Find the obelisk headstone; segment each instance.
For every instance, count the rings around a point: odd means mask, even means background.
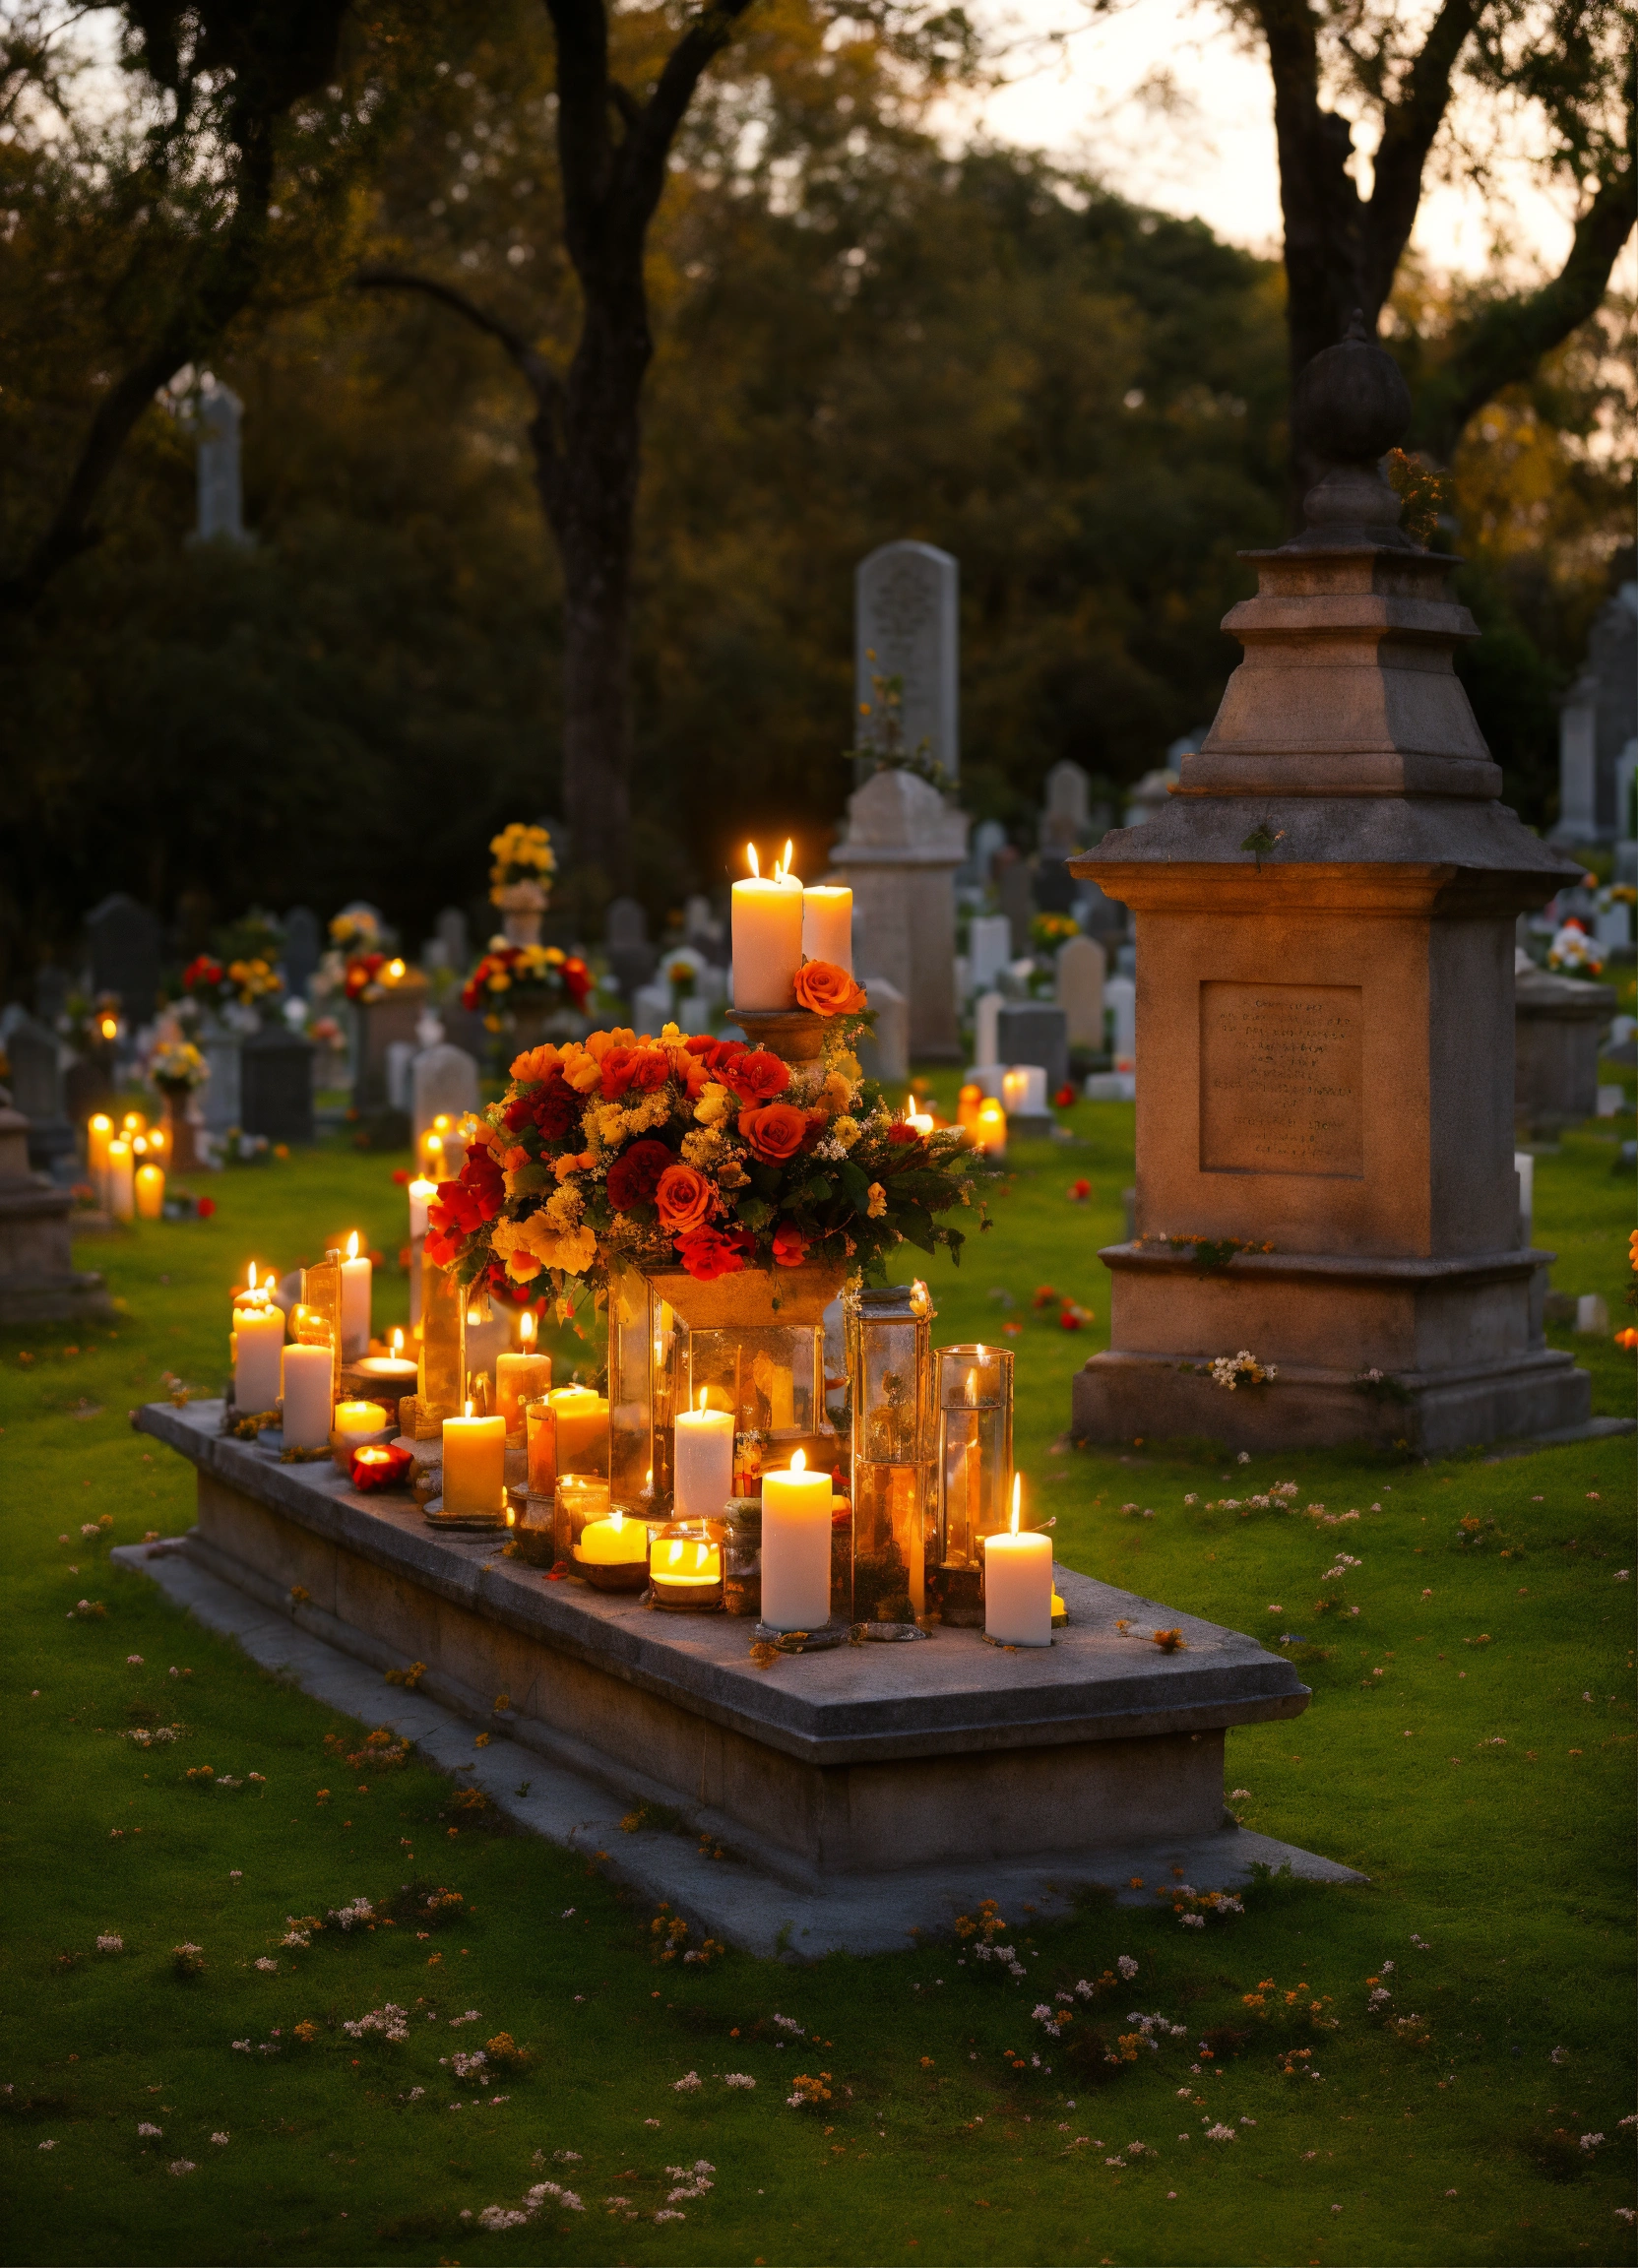
[[[1476,626],[1447,589],[1455,562],[1413,545],[1376,465],[1409,423],[1410,395],[1392,359],[1356,328],[1300,373],[1292,406],[1298,429],[1327,472],[1307,496],[1305,532],[1279,550],[1253,554],[1260,590],[1226,618],[1246,648],[1202,749],[1182,756],[1177,789],[1074,865],[1137,914],[1137,1238],[1102,1254],[1112,1273],[1111,1343],[1076,1378],[1074,1430],[1108,1442],[1201,1435],[1250,1450],[1365,1440],[1428,1451],[1574,1426],[1588,1418],[1591,1382],[1532,1323],[1531,1289],[1541,1256],[1520,1250],[1513,1136],[1513,923],[1576,873],[1499,803],[1501,785],[1451,659]],[[1212,1381],[1211,1361],[1246,1350],[1265,1373],[1228,1393]],[[1208,1238],[1231,1255],[1209,1271],[1166,1234]]]
[[[240,428],[243,404],[230,389],[208,376],[198,402],[197,416],[200,436],[197,448],[197,541],[221,538],[240,545],[252,541],[243,527],[240,462]]]
[[[855,568],[855,744],[875,745],[870,724],[878,708],[874,679],[900,677],[903,687],[900,715],[905,752],[914,756],[925,741],[927,757],[953,782],[959,777],[959,566],[954,556],[924,542],[905,540],[882,544]]]

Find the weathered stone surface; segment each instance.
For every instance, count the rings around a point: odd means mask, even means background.
[[[853,890],[872,969],[890,981],[909,1003],[909,1044],[914,1058],[959,1061],[961,1057],[952,974],[955,955],[954,872],[966,856],[968,822],[925,781],[902,768],[883,768],[850,797],[848,838],[833,850],[832,864]]]
[[[1527,1127],[1547,1134],[1595,1113],[1598,1099],[1600,1046],[1618,1002],[1614,988],[1532,968],[1515,974],[1515,1114]]]
[[[147,1406],[137,1422],[200,1466],[200,1524],[194,1547],[206,1565],[274,1606],[301,1585],[300,1625],[380,1666],[424,1661],[429,1690],[488,1715],[494,1691],[510,1692],[522,1736],[602,1785],[705,1809],[768,1869],[793,1882],[1008,1856],[1067,1854],[1214,1830],[1222,1821],[1221,1747],[1224,1728],[1299,1714],[1309,1697],[1291,1666],[1244,1637],[1059,1569],[1072,1621],[1046,1652],[994,1650],[974,1631],[943,1630],[916,1647],[850,1647],[757,1668],[732,1617],[661,1617],[631,1599],[554,1583],[499,1553],[500,1539],[431,1532],[413,1506],[356,1494],[328,1466],[281,1467],[271,1447],[222,1439],[220,1405]],[[1155,1625],[1182,1628],[1187,1650],[1162,1655],[1147,1639]]]
[[[869,727],[876,709],[874,678],[902,677],[901,726],[906,753],[914,754],[925,740],[927,756],[953,780],[959,775],[959,564],[952,555],[924,542],[904,540],[881,545],[855,568],[855,729],[862,732],[861,744],[876,744]]]

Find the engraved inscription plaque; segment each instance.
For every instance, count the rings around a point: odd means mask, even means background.
[[[1361,987],[1206,981],[1200,987],[1201,1170],[1360,1177],[1363,1172],[1361,1075]]]

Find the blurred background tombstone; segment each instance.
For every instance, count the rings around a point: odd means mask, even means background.
[[[1011,927],[1005,915],[974,915],[969,927],[969,979],[972,986],[980,991],[988,988],[1013,958]]]
[[[968,822],[927,781],[901,766],[881,768],[848,799],[848,836],[834,848],[831,860],[841,879],[850,886],[863,920],[871,965],[908,1003],[910,1053],[918,1059],[960,1061],[961,1049],[952,979],[956,938],[954,873],[966,856]]]
[[[149,1021],[157,1009],[161,972],[161,931],[156,915],[125,893],[115,893],[104,899],[87,917],[93,991],[117,993],[128,1025],[133,1028]]]
[[[1103,1021],[1105,958],[1102,945],[1085,935],[1068,939],[1058,952],[1055,968],[1056,1002],[1065,1011],[1068,1047],[1102,1053],[1104,1046]]]
[[[284,965],[289,997],[305,999],[311,979],[318,968],[321,955],[321,936],[317,915],[307,907],[295,907],[286,914],[284,924]]]
[[[874,1031],[863,1036],[856,1051],[864,1076],[880,1080],[889,1089],[905,1085],[909,1081],[911,1053],[909,1001],[890,979],[879,975],[862,978],[876,1021]]]
[[[1135,1068],[1135,978],[1123,973],[1106,979],[1103,990],[1105,1013],[1105,1027],[1109,1034],[1109,1046],[1117,1068]]]
[[[200,436],[197,447],[197,526],[194,539],[201,542],[220,538],[242,545],[252,541],[243,527],[240,447],[242,404],[237,395],[206,373],[196,412]]]
[[[1004,1002],[997,1017],[997,1060],[1004,1066],[1038,1066],[1045,1071],[1048,1102],[1059,1092],[1068,1077],[1067,1020],[1063,1008],[1040,1002]]]
[[[437,916],[436,935],[444,950],[445,966],[462,981],[472,969],[473,959],[465,912],[457,908],[445,908]]]
[[[202,1019],[198,1043],[206,1061],[209,1076],[201,1094],[206,1132],[217,1137],[235,1127],[242,1127],[240,1070],[242,1036],[212,1015]]]
[[[240,1111],[238,1122],[244,1132],[285,1144],[311,1144],[315,1138],[313,1110],[313,1044],[282,1021],[269,1023],[244,1039],[239,1048]]]
[[[34,987],[35,1014],[39,1022],[54,1032],[65,1014],[73,980],[67,971],[52,964],[44,964],[36,972]]]
[[[8,1011],[9,1021],[4,1033],[4,1047],[10,1067],[9,1082],[14,1106],[28,1120],[27,1141],[30,1166],[35,1170],[54,1173],[75,1155],[76,1135],[66,1111],[62,1058],[64,1051],[57,1036],[21,1010]]]
[[[29,1168],[29,1119],[13,1106],[9,1090],[0,1086],[0,1325],[24,1325],[103,1317],[113,1310],[100,1275],[77,1271],[72,1267],[70,1213],[73,1201],[69,1189],[44,1185]]]
[[[477,1064],[466,1049],[442,1040],[415,1054],[411,1067],[408,1103],[417,1155],[420,1137],[441,1113],[455,1120],[479,1108],[479,1088]]]
[[[903,682],[900,716],[905,753],[914,756],[926,741],[926,757],[954,782],[959,777],[959,566],[953,555],[920,541],[900,540],[877,547],[855,568],[855,745],[872,745],[871,723],[879,708],[873,680],[898,676]]]
[[[995,869],[997,890],[1002,914],[1008,922],[1013,958],[1021,957],[1032,950],[1032,925],[1035,909],[1033,890],[1035,863],[1033,858],[1027,859],[1009,845],[997,854]]]
[[[629,898],[618,898],[609,904],[605,924],[605,947],[611,974],[620,991],[629,1000],[653,976],[659,956],[648,938],[646,914],[641,903]]]
[[[1525,1133],[1551,1136],[1568,1124],[1595,1115],[1599,1102],[1599,1048],[1618,1005],[1615,988],[1526,966],[1515,966],[1515,1119]]]

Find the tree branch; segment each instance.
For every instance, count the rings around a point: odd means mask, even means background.
[[[1468,420],[1502,389],[1530,378],[1542,359],[1595,314],[1607,288],[1611,269],[1634,224],[1633,165],[1630,156],[1626,164],[1605,181],[1576,227],[1571,249],[1559,275],[1535,291],[1490,302],[1455,332],[1453,348],[1418,388],[1412,439],[1434,455],[1448,461]]]
[[[666,163],[671,145],[706,69],[730,40],[753,0],[717,0],[695,16],[667,58],[652,96],[644,107],[640,123],[625,150],[627,180],[646,222],[656,209],[664,184]]]
[[[1380,143],[1374,159],[1372,195],[1363,209],[1360,284],[1367,321],[1373,325],[1392,288],[1395,274],[1413,229],[1420,201],[1424,163],[1449,107],[1454,68],[1480,13],[1476,0],[1445,0],[1410,71],[1404,96],[1386,107]]]
[[[352,288],[364,290],[392,290],[419,292],[454,312],[499,344],[525,379],[538,403],[555,410],[562,405],[562,382],[548,360],[518,331],[450,284],[414,272],[374,266],[356,273],[349,281]]]
[[[553,28],[557,64],[557,150],[564,201],[564,238],[570,258],[582,280],[597,254],[612,172],[613,152],[609,128],[610,88],[606,22],[602,0],[544,0]]]

